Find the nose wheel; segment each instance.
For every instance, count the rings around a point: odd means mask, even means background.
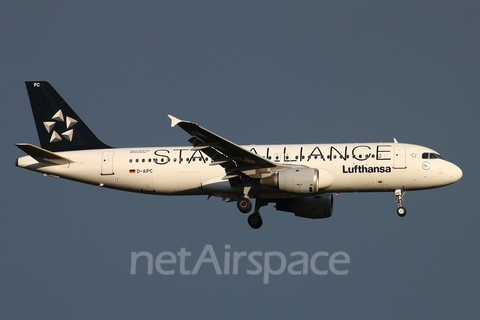
[[[403,207],[399,207],[398,206],[397,211],[398,216],[403,217],[405,216],[407,212],[405,208]]]
[[[396,189],[395,192],[396,202],[398,206],[397,211],[398,216],[403,217],[406,215],[407,211],[403,206],[404,196],[406,192],[407,191],[405,191],[401,189]]]

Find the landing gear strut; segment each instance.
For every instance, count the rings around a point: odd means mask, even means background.
[[[405,208],[402,206],[403,200],[404,202],[403,196],[405,195],[405,191],[401,189],[396,189],[395,192],[396,202],[398,206],[397,211],[398,216],[403,217],[405,216],[407,212]]]

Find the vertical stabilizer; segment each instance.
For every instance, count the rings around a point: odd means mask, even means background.
[[[27,81],[26,85],[37,130],[40,142],[42,148],[55,152],[60,151],[91,149],[111,148],[99,140],[67,103],[47,81]]]

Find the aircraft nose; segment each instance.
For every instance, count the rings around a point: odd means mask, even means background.
[[[450,165],[449,172],[450,178],[452,181],[452,183],[456,182],[462,178],[463,174],[462,170],[457,166],[455,164],[451,163]]]

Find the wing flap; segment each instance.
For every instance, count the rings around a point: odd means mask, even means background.
[[[59,165],[73,163],[73,160],[42,148],[31,144],[23,143],[19,143],[15,145],[37,161],[42,163],[46,163],[55,165]]]

